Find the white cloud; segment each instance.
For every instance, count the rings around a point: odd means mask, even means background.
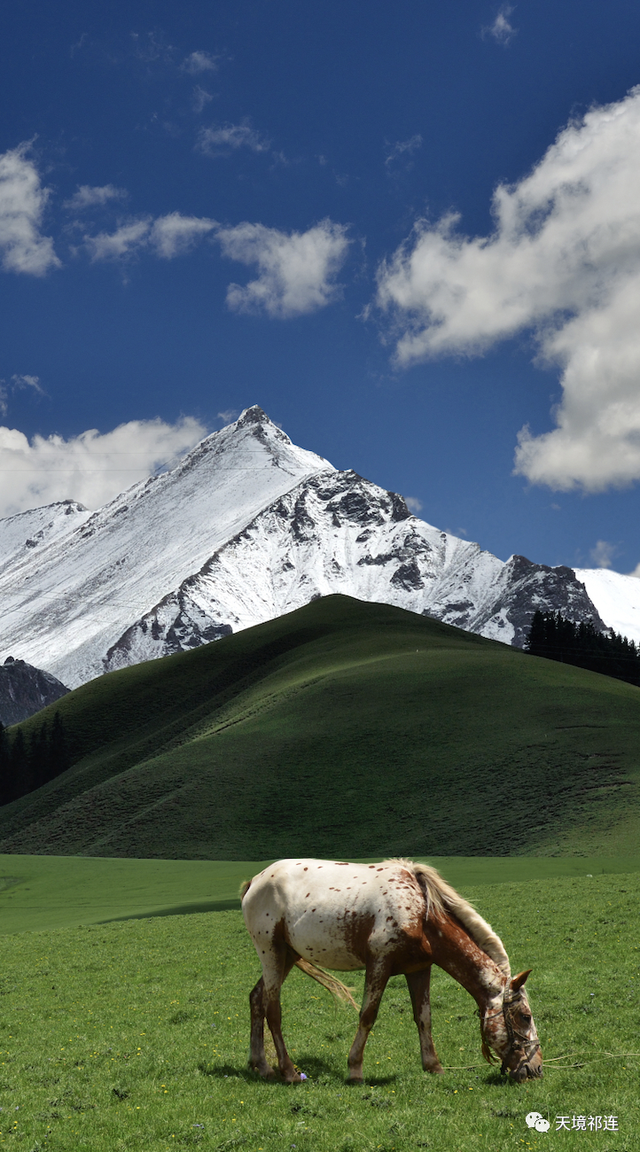
[[[289,234],[258,224],[243,223],[235,227],[220,230],[217,235],[226,256],[246,264],[258,264],[259,277],[245,286],[230,284],[227,294],[227,303],[232,310],[243,312],[265,312],[272,317],[286,318],[314,311],[327,305],[339,290],[335,278],[345,258],[348,245],[345,226],[325,220],[303,233],[293,232]]]
[[[34,375],[22,374],[13,374],[9,386],[5,379],[0,379],[0,415],[6,416],[8,411],[9,392],[31,389],[37,394],[41,396],[46,396],[45,389],[41,386],[39,377]]]
[[[514,10],[512,6],[504,4],[497,14],[493,25],[483,28],[483,36],[490,35],[494,37],[498,42],[506,45],[516,33],[509,20],[509,18]]]
[[[135,482],[146,478],[162,464],[172,464],[206,434],[206,429],[195,419],[185,416],[175,424],[168,424],[159,419],[128,422],[103,435],[93,428],[68,441],[55,434],[45,438],[36,435],[31,441],[19,430],[0,427],[0,516],[7,516],[32,507],[66,499],[75,499],[92,509],[97,508]]]
[[[410,155],[421,147],[423,143],[423,138],[420,133],[415,135],[404,141],[397,141],[391,148],[385,160],[385,166],[389,168],[402,156],[408,154]]]
[[[84,239],[91,256],[93,262],[105,260],[119,260],[130,256],[143,245],[147,243],[152,223],[151,217],[145,217],[123,224],[113,233],[102,232],[94,236],[85,235]]]
[[[155,219],[150,233],[149,242],[159,256],[169,259],[182,254],[195,244],[199,239],[217,227],[217,223],[213,219],[183,216],[177,211]]]
[[[31,389],[41,396],[46,394],[40,383],[40,379],[37,375],[21,374],[15,374],[11,376],[12,385],[16,390],[27,389]]]
[[[536,335],[541,359],[561,369],[562,400],[553,413],[557,427],[536,437],[527,426],[520,431],[515,470],[534,482],[565,490],[578,486],[592,492],[640,479],[640,197],[640,88],[633,89],[623,101],[593,109],[563,130],[531,173],[514,186],[498,186],[492,203],[496,226],[490,236],[469,238],[457,232],[458,217],[452,213],[433,226],[421,221],[410,240],[379,271],[378,304],[395,316],[397,327],[396,361],[404,366],[443,354],[478,355],[498,341],[530,328]]]
[[[208,72],[217,71],[219,58],[205,51],[193,51],[183,62],[182,69],[192,75]]]
[[[49,191],[42,187],[36,165],[26,157],[30,144],[26,142],[0,156],[0,252],[2,256],[2,267],[7,271],[43,276],[52,268],[59,267],[61,263],[54,251],[52,238],[41,235],[40,229]]]
[[[93,262],[127,259],[146,249],[150,249],[158,256],[169,259],[184,253],[203,236],[217,227],[216,222],[207,218],[190,217],[174,212],[158,218],[144,217],[121,225],[112,233],[102,232],[94,236],[85,235],[84,240]]]
[[[598,568],[612,569],[613,559],[618,550],[617,546],[609,542],[602,540],[598,540],[595,547],[590,552],[590,557],[592,561]]]
[[[192,95],[192,101],[194,110],[196,113],[200,113],[208,103],[214,99],[213,95],[204,89],[200,85],[196,85],[193,90]]]
[[[246,148],[257,153],[267,152],[271,145],[271,141],[257,131],[246,124],[227,124],[217,128],[202,128],[198,136],[198,149],[205,154],[212,156],[226,154],[231,150]]]
[[[422,502],[418,499],[413,497],[405,497],[405,502],[410,511],[416,515],[422,510],[423,506]]]
[[[94,206],[102,206],[113,200],[120,201],[128,197],[125,189],[119,188],[111,184],[103,186],[97,186],[81,185],[69,199],[63,202],[63,207],[73,211],[81,211]]]

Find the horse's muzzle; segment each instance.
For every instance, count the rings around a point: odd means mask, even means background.
[[[543,1067],[541,1055],[537,1054],[532,1060],[523,1062],[518,1068],[509,1071],[508,1076],[517,1083],[521,1083],[528,1079],[535,1079],[543,1077]]]

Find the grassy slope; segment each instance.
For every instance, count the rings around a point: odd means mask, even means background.
[[[240,908],[239,884],[259,872],[268,861],[182,861],[13,855],[0,855],[0,935],[74,927],[125,919],[181,915]],[[462,858],[430,858],[426,861],[437,867],[448,881],[464,892],[472,885],[489,885],[560,878],[640,872],[640,857],[572,857]]]
[[[596,674],[543,660],[398,609],[332,596],[291,614],[193,652],[123,670],[89,683],[57,703],[81,760],[58,780],[0,811],[0,850],[11,852],[206,859],[270,858],[297,853],[339,856],[635,853],[640,833],[640,689]]]
[[[546,1061],[544,1081],[517,1086],[482,1062],[474,1001],[450,977],[435,969],[432,988],[434,1041],[446,1070],[444,1076],[425,1076],[420,1067],[417,1036],[404,979],[391,980],[365,1054],[365,1087],[345,1087],[346,1057],[357,1023],[353,1009],[335,1008],[328,994],[295,970],[284,985],[283,1027],[292,1055],[310,1079],[296,1088],[264,1083],[246,1069],[249,1024],[247,994],[258,975],[258,962],[238,911],[140,921],[0,938],[0,987],[3,1008],[0,1032],[0,1144],[26,1151],[48,1148],[52,1152],[162,1152],[184,1146],[212,1152],[403,1152],[424,1148],[454,1152],[503,1152],[523,1148],[633,1152],[640,1123],[637,1057],[605,1055],[639,1053],[637,1026],[640,984],[640,940],[637,929],[640,875],[583,876],[464,890],[503,937],[514,970],[534,966],[527,986]],[[619,1132],[555,1131],[556,1115],[617,1116]],[[533,1109],[550,1118],[551,1132],[541,1135],[526,1128],[525,1115]],[[363,974],[353,973],[348,981],[360,990]]]

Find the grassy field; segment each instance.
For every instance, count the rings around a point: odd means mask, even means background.
[[[57,702],[78,763],[41,790],[0,809],[0,850],[7,853],[225,860],[290,855],[444,855],[612,855],[636,852],[640,836],[640,688],[524,653],[399,609],[331,595],[289,615],[202,648],[100,677]],[[23,726],[27,732],[40,726],[46,711]]]
[[[259,872],[268,861],[175,861],[12,855],[0,855],[0,935],[103,923],[120,919],[180,915],[240,908],[238,893],[241,882]],[[438,868],[449,881],[462,890],[478,885],[633,872],[640,872],[640,856],[634,857],[443,858],[431,857],[424,859]]]
[[[637,915],[640,873],[582,875],[486,885],[464,891],[501,934],[515,969],[534,967],[527,985],[546,1061],[545,1080],[517,1087],[482,1062],[474,1001],[447,976],[436,970],[433,987],[433,1035],[446,1072],[441,1078],[422,1074],[407,990],[401,977],[390,983],[366,1055],[364,1088],[345,1086],[346,1056],[355,1028],[354,1010],[335,1006],[325,992],[296,970],[284,986],[284,1027],[291,1051],[309,1080],[294,1088],[264,1083],[247,1071],[248,993],[259,973],[257,959],[237,911],[142,919],[54,931],[17,933],[0,937],[0,1144],[27,1152],[161,1152],[186,1146],[212,1152],[410,1152],[425,1148],[445,1152],[499,1152],[524,1148],[636,1152],[640,1122],[638,1085],[640,1008],[640,940]],[[618,1131],[556,1130],[556,1116],[617,1117]],[[551,1120],[547,1134],[528,1129],[524,1116],[534,1109]],[[351,982],[361,988],[360,973]]]

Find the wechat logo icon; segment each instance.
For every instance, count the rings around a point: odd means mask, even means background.
[[[529,1128],[533,1128],[540,1132],[547,1132],[550,1127],[550,1122],[546,1119],[539,1112],[533,1111],[526,1115],[526,1123]]]

